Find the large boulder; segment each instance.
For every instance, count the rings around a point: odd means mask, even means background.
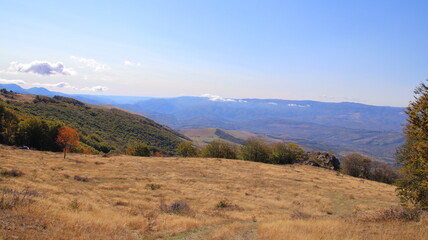
[[[339,170],[340,168],[340,162],[338,158],[334,155],[332,153],[326,152],[308,152],[307,154],[307,158],[302,163],[306,165],[308,165],[325,168],[332,170]]]

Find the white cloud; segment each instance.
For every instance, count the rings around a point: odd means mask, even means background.
[[[70,59],[81,63],[85,65],[85,67],[91,68],[96,72],[100,72],[105,71],[110,69],[110,67],[106,64],[101,63],[97,61],[94,59],[90,59],[81,57],[71,56]]]
[[[362,99],[349,97],[337,97],[325,95],[323,95],[320,97],[328,101],[340,101],[355,102],[359,102],[363,101]]]
[[[240,99],[224,98],[220,96],[216,95],[208,94],[204,94],[200,96],[208,98],[211,101],[228,102],[247,102],[247,101]]]
[[[66,68],[62,62],[51,63],[47,61],[40,61],[36,60],[26,64],[15,62],[11,62],[9,68],[8,67],[8,72],[13,73],[32,73],[42,75],[54,75],[58,74],[65,75],[71,75],[76,74],[74,70],[70,68]]]
[[[292,104],[288,104],[289,107],[301,107],[299,108],[312,107],[310,105],[306,104],[306,105]]]
[[[88,87],[82,88],[82,90],[89,91],[99,92],[103,92],[108,90],[108,88],[104,86],[96,86],[92,87]]]
[[[275,105],[279,105],[277,103],[273,102],[269,102],[266,104]]]
[[[132,62],[127,60],[122,63],[126,66],[140,67],[141,65],[141,63],[139,62]]]
[[[0,84],[25,84],[25,81],[23,80],[18,80],[20,79],[15,80],[11,80],[5,79],[0,78]]]

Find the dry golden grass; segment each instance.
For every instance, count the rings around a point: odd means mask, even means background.
[[[21,201],[12,209],[0,209],[0,238],[43,239],[255,239],[424,239],[427,233],[426,218],[420,222],[371,222],[357,221],[354,216],[357,211],[370,213],[398,205],[393,186],[336,174],[332,171],[308,166],[279,166],[235,160],[190,158],[147,158],[124,156],[105,157],[90,155],[71,154],[64,160],[61,153],[18,150],[0,145],[0,167],[6,170],[17,169],[25,174],[19,177],[0,177],[0,195],[9,201],[13,197],[27,192],[31,193],[27,201]],[[224,208],[215,208],[221,200],[227,200],[232,206]],[[174,203],[185,203],[189,208],[185,209]],[[163,212],[160,207],[162,202],[165,207]],[[150,186],[159,185],[158,189]]]

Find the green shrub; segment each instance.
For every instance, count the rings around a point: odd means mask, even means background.
[[[126,149],[126,153],[129,155],[136,156],[143,156],[147,157],[151,155],[150,152],[149,148],[146,144],[139,142],[137,142],[132,144]]]
[[[198,149],[194,146],[193,146],[192,142],[186,141],[188,142],[183,142],[178,145],[176,152],[177,155],[183,157],[194,157],[198,155]]]
[[[242,159],[250,161],[261,162],[269,163],[270,159],[270,155],[271,151],[270,148],[263,140],[255,138],[252,138],[247,140],[241,148],[241,155]]]
[[[289,143],[281,142],[279,143],[275,143],[271,148],[271,154],[269,162],[275,164],[292,164],[301,160],[304,159],[305,153],[303,149],[298,145],[293,143]]]
[[[64,123],[57,121],[49,121],[34,117],[32,117],[22,121],[18,123],[18,129],[16,135],[16,143],[19,145],[24,145],[41,150],[60,151],[61,149],[58,145],[56,141],[58,134],[60,128],[64,127]]]
[[[396,170],[392,167],[386,164],[373,161],[372,166],[370,179],[376,181],[385,183],[390,184],[394,183],[398,178],[398,174]]]
[[[370,179],[371,173],[371,168],[372,160],[369,158],[357,153],[353,153],[344,157],[342,161],[342,172],[345,174],[355,177]]]
[[[202,157],[220,158],[231,159],[237,159],[237,147],[224,141],[218,140],[214,140],[203,148],[201,153]]]

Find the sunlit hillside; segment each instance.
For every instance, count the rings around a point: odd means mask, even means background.
[[[382,211],[399,205],[394,186],[346,176],[325,169],[300,165],[271,165],[237,160],[194,158],[148,158],[124,156],[103,157],[99,155],[70,154],[65,160],[60,153],[21,150],[0,145],[0,165],[2,173],[0,180],[0,239],[70,239],[365,239],[425,239],[428,234],[427,219],[423,215],[420,222],[408,222],[379,217],[385,215]]]

